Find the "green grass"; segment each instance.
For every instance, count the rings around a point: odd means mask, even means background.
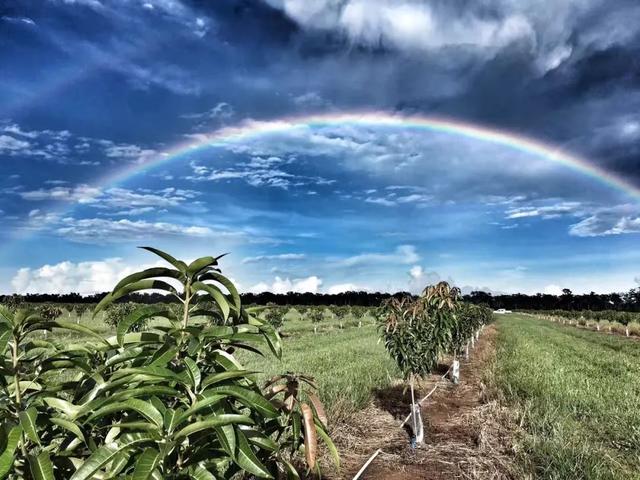
[[[592,332],[520,315],[510,315],[498,319],[499,330],[496,373],[496,382],[508,402],[512,404],[521,412],[523,425],[526,433],[523,443],[522,459],[535,478],[554,479],[640,479],[640,342],[599,332]]]
[[[335,326],[333,321],[322,322],[318,324],[318,334],[313,334],[313,323],[303,320],[285,321],[284,333],[292,335],[284,338],[283,355],[281,362],[268,354],[264,357],[241,354],[241,360],[247,368],[262,371],[262,380],[287,371],[306,373],[314,377],[319,388],[320,397],[325,404],[328,414],[334,421],[347,418],[350,414],[364,407],[371,400],[374,388],[384,388],[400,375],[394,363],[386,352],[383,345],[377,341],[379,337],[371,321],[363,322],[363,327],[351,326],[348,318],[344,322],[344,329]]]

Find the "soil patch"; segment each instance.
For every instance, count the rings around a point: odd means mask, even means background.
[[[496,326],[486,327],[468,361],[461,360],[461,383],[456,385],[441,377],[449,366],[442,365],[438,372],[418,385],[418,398],[422,398],[437,384],[439,388],[421,405],[425,429],[425,444],[415,449],[411,448],[409,431],[399,427],[410,410],[410,392],[401,384],[376,392],[375,400],[369,407],[359,412],[347,423],[334,429],[334,438],[341,452],[342,468],[340,473],[330,472],[330,468],[324,470],[332,480],[351,479],[375,450],[382,449],[361,478],[368,480],[391,480],[516,479],[512,466],[514,461],[514,440],[517,427],[512,415],[488,395],[487,382],[494,361],[496,333]]]

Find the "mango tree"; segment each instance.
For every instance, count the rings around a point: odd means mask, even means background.
[[[459,300],[459,289],[450,287],[445,281],[436,285],[427,287],[416,301],[408,296],[398,298],[392,297],[384,303],[382,309],[384,316],[380,326],[381,335],[387,350],[396,362],[404,377],[409,380],[411,390],[413,441],[418,443],[422,441],[422,423],[419,405],[415,402],[414,383],[415,376],[426,376],[434,370],[441,355],[451,348],[453,331],[457,321],[455,314]]]
[[[144,247],[167,261],[171,267],[154,267],[125,277],[95,308],[94,315],[131,293],[162,290],[181,304],[177,313],[164,304],[140,306],[118,321],[115,336],[104,339],[83,326],[45,319],[37,313],[0,309],[0,347],[2,354],[2,427],[0,431],[0,477],[78,480],[120,478],[147,479],[275,478],[284,474],[295,478],[299,476],[292,459],[300,446],[307,445],[306,469],[317,469],[315,445],[309,435],[320,436],[335,451],[317,409],[301,409],[308,426],[298,429],[291,411],[257,385],[254,372],[244,369],[233,353],[239,349],[258,353],[264,345],[280,357],[281,341],[274,328],[243,307],[234,284],[219,271],[218,257],[202,257],[188,264],[158,250]],[[41,332],[62,327],[85,335],[80,343],[43,341]],[[134,332],[136,326],[152,318],[156,319],[146,332]]]

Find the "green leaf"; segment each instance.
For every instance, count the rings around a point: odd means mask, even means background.
[[[34,480],[55,480],[53,465],[49,456],[49,453],[45,451],[41,453],[37,456],[29,454],[28,459],[31,473]]]
[[[12,336],[12,331],[10,327],[3,323],[0,323],[0,357],[4,357],[5,351],[7,347],[8,342]]]
[[[337,449],[335,445],[329,436],[326,432],[321,422],[315,420],[316,427],[316,431],[327,447],[332,457],[336,467],[340,468],[340,457]]]
[[[199,279],[200,281],[213,280],[218,282],[224,286],[229,292],[232,298],[234,305],[239,311],[241,307],[241,298],[234,284],[228,278],[221,274],[217,272],[212,271],[206,273]]]
[[[230,308],[227,300],[223,293],[220,290],[220,289],[212,285],[206,284],[202,282],[195,282],[192,286],[194,292],[203,291],[211,295],[219,307],[223,315],[223,318],[225,321],[228,317],[230,312]]]
[[[86,423],[90,423],[95,420],[102,417],[118,411],[129,410],[133,410],[135,411],[159,427],[161,427],[163,423],[163,419],[162,415],[154,406],[147,402],[137,399],[130,399],[123,402],[119,402],[107,405],[97,410],[86,419]]]
[[[44,402],[51,407],[62,412],[71,419],[75,418],[79,415],[81,411],[81,407],[75,405],[65,400],[53,397],[44,397]]]
[[[285,466],[287,473],[287,478],[291,480],[300,480],[300,477],[297,471],[293,465],[288,461],[283,458],[279,460],[285,465]]]
[[[96,473],[106,465],[112,461],[121,453],[127,452],[130,448],[139,443],[143,443],[151,440],[150,436],[143,434],[126,434],[120,438],[118,442],[111,442],[99,448],[93,452],[89,458],[85,460],[71,477],[70,480],[85,480],[92,479]]]
[[[254,371],[244,370],[230,370],[223,372],[217,373],[206,377],[202,383],[202,387],[205,388],[211,385],[225,381],[231,379],[245,377],[259,372]]]
[[[279,446],[272,438],[257,430],[250,428],[246,428],[242,427],[240,428],[251,444],[255,445],[265,450],[268,450],[273,452],[278,450]]]
[[[158,249],[151,247],[144,247],[138,247],[140,248],[149,251],[157,255],[162,258],[183,273],[186,273],[187,269],[187,265],[182,261],[176,259],[170,255]]]
[[[203,465],[199,464],[193,467],[189,473],[190,478],[194,480],[216,480],[216,477],[212,474],[203,466]]]
[[[74,423],[70,421],[57,417],[50,417],[50,422],[61,427],[74,434],[78,438],[85,443],[85,438],[80,428]]]
[[[4,324],[10,327],[14,327],[14,314],[4,305],[0,305],[0,323]]]
[[[215,427],[231,424],[233,423],[250,425],[254,422],[248,417],[244,415],[232,414],[223,414],[221,415],[212,415],[203,420],[191,424],[177,432],[174,437],[177,440],[203,430],[212,429]]]
[[[154,395],[159,396],[168,396],[178,398],[181,394],[176,390],[168,387],[160,386],[150,386],[146,387],[141,387],[128,390],[122,390],[115,393],[110,397],[111,400],[116,401],[144,396],[150,396]]]
[[[132,480],[147,480],[152,477],[153,472],[160,463],[160,452],[153,448],[149,447],[143,451],[143,453],[138,457],[133,475]]]
[[[251,447],[245,435],[240,430],[236,431],[238,443],[238,450],[236,462],[242,469],[260,478],[274,478],[271,474],[260,461]]]
[[[94,316],[114,301],[124,296],[135,292],[147,290],[163,290],[177,295],[176,289],[171,285],[161,280],[149,279],[145,279],[124,286],[117,290],[105,296],[94,309],[93,316]]]
[[[40,439],[38,435],[37,430],[36,423],[38,414],[35,407],[31,407],[19,413],[20,424],[27,437],[35,443],[40,445]]]
[[[260,332],[264,335],[268,345],[274,355],[279,359],[281,359],[282,353],[282,344],[281,339],[276,329],[270,325],[266,324],[259,327]]]
[[[206,393],[199,395],[200,399],[189,408],[178,416],[178,417],[175,421],[177,425],[181,424],[188,418],[198,412],[206,408],[216,404],[225,398],[225,395],[219,394],[212,394],[208,392],[204,392]]]
[[[22,436],[22,430],[20,426],[15,426],[11,428],[8,435],[5,448],[3,452],[0,456],[0,480],[5,478],[8,473],[12,470],[14,461],[14,453],[19,443]]]
[[[210,266],[214,266],[218,264],[217,258],[211,256],[202,257],[197,259],[190,263],[187,269],[187,274],[189,277],[193,277],[202,270]]]
[[[170,312],[165,305],[151,305],[139,308],[138,308],[119,322],[117,326],[116,336],[119,345],[124,346],[124,339],[125,335],[132,326],[142,321],[158,316],[165,316],[170,313]]]
[[[172,432],[178,424],[179,417],[182,412],[182,408],[174,409],[167,408],[163,416],[163,420],[164,429],[169,432]]]
[[[131,274],[120,281],[113,289],[113,291],[117,291],[125,285],[145,279],[161,277],[165,277],[180,280],[183,278],[183,274],[179,271],[174,270],[163,267],[155,267]]]
[[[217,436],[224,451],[228,453],[230,457],[235,458],[236,444],[236,439],[235,430],[232,424],[218,427],[214,427]]]
[[[187,367],[187,369],[193,388],[197,389],[200,384],[201,380],[201,373],[195,361],[188,357],[184,358],[184,362]]]
[[[50,322],[55,326],[68,330],[79,332],[92,337],[100,341],[100,342],[107,343],[103,336],[99,335],[90,328],[79,324],[57,320]]]
[[[280,415],[275,406],[261,394],[243,387],[232,385],[230,386],[221,386],[210,388],[207,392],[230,395],[236,398],[246,406],[256,411],[267,418],[274,418]]]

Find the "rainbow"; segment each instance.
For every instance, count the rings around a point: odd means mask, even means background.
[[[613,173],[609,172],[585,159],[565,151],[556,146],[504,130],[500,130],[445,118],[426,116],[406,116],[385,112],[363,112],[355,113],[308,115],[296,117],[289,117],[268,121],[246,121],[236,126],[222,128],[206,135],[199,135],[162,153],[152,160],[120,170],[102,179],[97,186],[102,187],[112,186],[203,149],[214,146],[222,146],[265,135],[276,133],[282,133],[298,128],[308,128],[333,126],[392,127],[445,133],[500,145],[522,152],[530,154],[567,167],[640,201],[640,187]]]

